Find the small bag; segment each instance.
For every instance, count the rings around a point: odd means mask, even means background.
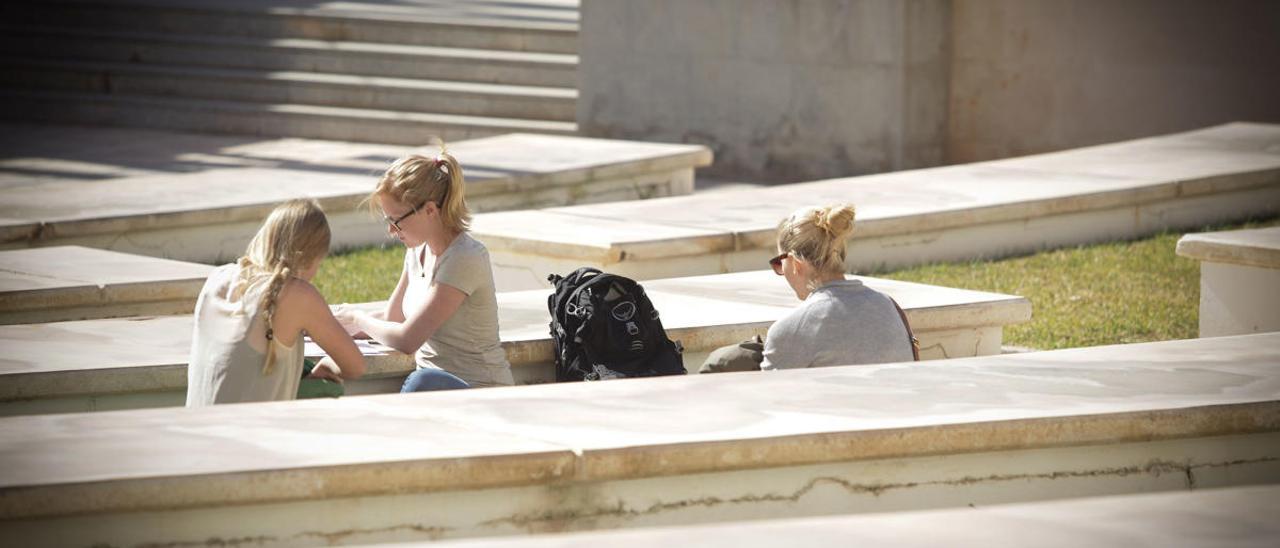
[[[557,382],[686,374],[682,359],[682,347],[668,338],[656,310],[640,285],[630,278],[606,273],[594,268],[583,267],[566,276],[551,275],[547,278],[556,288],[548,298],[548,307],[551,317],[549,327],[554,349]]]
[[[699,370],[699,374],[750,371],[760,371],[763,358],[764,345],[763,340],[758,334],[751,338],[736,344],[718,348],[710,353]]]
[[[344,386],[339,383],[323,379],[311,379],[307,378],[318,363],[310,358],[305,358],[302,373],[302,378],[300,382],[297,394],[297,399],[327,398],[335,398],[343,396],[345,392]]]
[[[886,295],[894,306],[900,317],[906,330],[912,349],[913,357],[914,361],[920,361],[920,341],[915,337],[904,310],[900,306],[893,298]]]

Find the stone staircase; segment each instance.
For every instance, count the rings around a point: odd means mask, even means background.
[[[25,121],[144,127],[245,135],[301,137],[416,145],[435,134],[451,141],[511,132],[575,133],[577,2],[546,0],[501,3],[430,0],[328,4],[290,0],[265,3],[245,0],[114,1],[80,0],[49,2],[9,2],[0,8],[0,118]]]

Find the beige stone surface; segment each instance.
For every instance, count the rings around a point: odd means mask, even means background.
[[[772,249],[777,222],[799,207],[849,201],[858,207],[858,220],[852,241],[921,234],[933,239],[935,232],[1000,223],[1029,222],[1050,217],[1145,206],[1237,191],[1280,188],[1280,125],[1236,123],[1196,131],[1022,158],[726,192],[634,202],[562,207],[533,211],[488,213],[477,216],[474,233],[496,253],[581,260],[605,267],[632,262]],[[1200,217],[1188,212],[1145,218],[1136,209],[1127,226],[1113,228],[1115,237],[1125,237],[1166,226],[1211,222],[1218,213],[1207,206]],[[682,275],[706,274],[726,267],[724,258]],[[1247,208],[1274,212],[1279,206],[1251,201]],[[999,253],[1007,242],[993,239],[987,253]],[[1044,242],[1060,245],[1058,237]],[[874,264],[875,257],[860,258]]]
[[[1204,261],[1198,264],[1200,273],[1198,320],[1200,337],[1209,337],[1248,334],[1275,331],[1280,331],[1280,268],[1252,266],[1213,261]]]
[[[56,246],[47,248],[0,251],[0,321],[7,323],[21,323],[24,316],[41,316],[40,321],[47,321],[52,309],[82,308],[86,307],[97,308],[97,312],[83,311],[74,316],[58,316],[57,319],[78,319],[119,315],[111,311],[133,304],[161,301],[184,301],[189,312],[212,266],[141,256],[76,246]]]
[[[863,460],[1266,433],[1280,429],[1280,334],[1255,335],[1088,348],[924,363],[628,380],[224,406],[6,418],[0,421],[0,515],[13,518],[375,495],[541,483],[600,481]]]
[[[0,205],[0,245],[23,246],[72,237],[259,220],[279,201],[302,196],[318,198],[331,214],[352,209],[369,193],[378,175],[394,160],[410,151],[434,156],[438,149],[300,139],[253,139],[183,135],[156,131],[66,128],[5,125],[5,153],[0,156],[0,186],[6,193]],[[661,144],[530,134],[512,134],[448,144],[467,172],[469,197],[483,206],[486,197],[541,192],[541,201],[551,189],[581,187],[593,181],[607,181],[643,194],[654,192],[652,180],[643,185],[632,179],[657,172],[673,173],[711,164],[711,150],[698,145]],[[568,192],[553,204],[588,201],[591,192],[608,194],[608,189],[590,187]],[[692,192],[692,185],[678,181],[676,192]]]
[[[183,389],[191,337],[191,316],[174,316],[108,319],[44,324],[0,326],[0,344],[6,351],[0,358],[0,402],[30,398]],[[673,339],[681,340],[689,352],[705,351],[742,340],[750,333],[760,332],[800,303],[783,280],[769,271],[646,282],[645,287]],[[897,298],[918,333],[1006,325],[1031,319],[1031,304],[1022,297],[863,277],[864,282]],[[514,368],[552,362],[552,348],[548,331],[547,290],[499,293],[500,337]],[[393,353],[369,358],[369,377],[403,375],[414,367],[409,356]]]
[[[1269,269],[1280,269],[1280,226],[1267,228],[1200,233],[1184,235],[1178,242],[1176,250],[1178,255],[1195,260],[1257,267]]]
[[[1280,497],[1280,486],[1263,486],[1088,498],[1046,502],[981,506],[973,508],[792,519],[762,519],[739,522],[512,538],[490,538],[430,543],[430,546],[479,548],[484,547],[578,547],[731,546],[742,548],[861,546],[929,547],[946,546],[1135,547],[1197,546],[1272,547],[1280,536],[1280,526],[1274,518],[1274,504]],[[381,547],[428,546],[427,542],[378,545]]]

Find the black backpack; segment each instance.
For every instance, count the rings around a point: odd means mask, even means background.
[[[557,382],[685,374],[682,358],[682,348],[667,337],[656,310],[640,285],[630,278],[606,273],[594,268],[583,267],[566,276],[552,275],[547,278],[556,288],[548,300],[548,308],[551,316],[550,331],[554,346]]]

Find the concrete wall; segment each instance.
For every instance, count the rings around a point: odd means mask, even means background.
[[[1259,0],[1186,1],[1161,0],[954,0],[952,5],[953,53],[946,152],[947,163],[971,162],[1069,148],[1191,129],[1231,121],[1280,122],[1280,2]]]
[[[1256,0],[1193,1],[1149,0],[582,0],[578,125],[586,135],[706,144],[717,154],[710,176],[786,181],[843,176],[1022,155],[1178,131],[1237,120],[1280,122],[1280,2]]]
[[[592,136],[697,143],[712,147],[717,158],[708,174],[777,180],[801,180],[935,165],[942,162],[946,104],[947,26],[950,18],[948,0],[613,0],[582,1],[578,120],[581,133]]]

